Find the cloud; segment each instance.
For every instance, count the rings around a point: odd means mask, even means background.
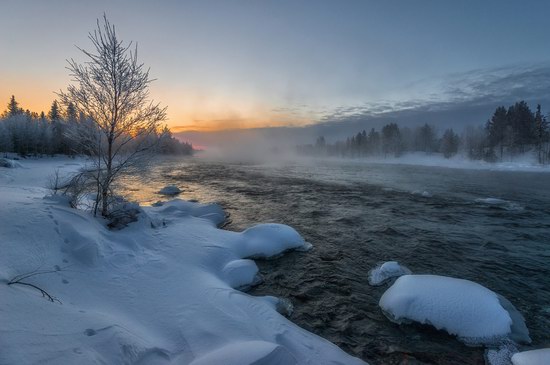
[[[498,105],[508,106],[520,100],[525,100],[533,106],[540,103],[545,111],[550,110],[550,63],[477,70],[449,75],[439,80],[425,80],[409,85],[406,92],[417,97],[408,99],[384,100],[363,103],[359,105],[342,105],[332,109],[322,108],[315,110],[315,106],[301,105],[277,108],[271,111],[276,115],[296,116],[315,115],[313,123],[296,127],[257,128],[253,133],[242,131],[232,131],[232,135],[242,134],[243,137],[257,139],[261,137],[266,146],[286,144],[290,146],[305,143],[313,143],[317,137],[323,135],[330,141],[341,140],[364,129],[379,128],[390,122],[396,122],[403,126],[413,126],[425,123],[433,124],[440,132],[447,128],[451,127],[460,132],[464,126],[483,124],[491,115]],[[227,134],[221,132],[208,135],[198,133],[186,136],[205,145],[215,145],[225,141]]]
[[[339,122],[384,116],[393,116],[401,113],[414,111],[426,113],[430,112],[461,109],[469,109],[473,107],[501,105],[508,105],[520,100],[524,100],[536,103],[548,103],[550,99],[550,63],[507,67],[492,69],[483,69],[462,73],[452,74],[440,80],[427,80],[409,85],[409,93],[415,94],[415,90],[430,90],[419,97],[406,100],[382,100],[365,103],[359,106],[338,107],[322,116],[319,122]]]

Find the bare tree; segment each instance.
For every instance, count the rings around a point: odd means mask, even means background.
[[[69,137],[76,140],[83,152],[92,156],[94,174],[96,181],[97,195],[94,208],[94,215],[101,206],[101,215],[107,216],[109,212],[109,202],[113,194],[114,183],[122,175],[140,167],[158,143],[161,124],[166,118],[166,110],[149,99],[149,85],[153,80],[149,78],[149,71],[137,59],[137,45],[132,47],[132,42],[126,44],[118,38],[114,28],[104,14],[102,21],[97,20],[97,29],[88,35],[95,49],[91,52],[78,48],[87,58],[87,62],[80,64],[73,59],[68,61],[68,69],[71,73],[73,84],[58,94],[63,105],[67,107],[72,103],[72,107],[87,118],[76,125],[68,131]]]

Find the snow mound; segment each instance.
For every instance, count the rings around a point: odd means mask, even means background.
[[[289,365],[298,364],[297,360],[283,347],[276,344],[264,341],[249,341],[245,342],[239,342],[224,346],[211,352],[206,355],[195,360],[189,365],[211,365],[215,364],[234,365],[277,365],[282,364]]]
[[[241,233],[243,241],[241,248],[242,257],[257,258],[270,258],[292,249],[304,251],[311,249],[312,245],[304,240],[294,229],[288,226],[281,224],[267,223],[269,224],[259,224],[247,229]]]
[[[171,219],[178,220],[184,217],[192,217],[201,218],[209,221],[215,225],[218,226],[224,223],[226,218],[225,213],[219,205],[215,204],[200,204],[179,199],[175,199],[163,204],[152,207],[152,211],[162,217],[167,221]]]
[[[519,211],[524,210],[522,206],[516,203],[502,199],[489,197],[490,198],[481,198],[475,199],[475,202],[481,204],[506,210],[513,211]]]
[[[0,158],[0,167],[9,168],[18,168],[22,167],[20,163],[16,162],[16,161],[5,158]]]
[[[182,191],[177,186],[173,185],[167,185],[158,192],[159,194],[172,196],[173,195],[177,195],[181,193]]]
[[[237,260],[231,261],[224,266],[223,273],[226,281],[232,288],[236,288],[241,290],[245,290],[262,282],[262,279],[258,272],[258,268],[256,264],[253,260],[245,259],[241,259]]]
[[[411,272],[406,266],[401,266],[398,262],[394,261],[389,261],[381,264],[369,271],[368,277],[369,285],[374,286],[378,286],[383,284],[392,278],[401,276],[411,274]]]
[[[541,349],[522,352],[517,353],[513,355],[511,360],[513,365],[545,365],[550,364],[550,347],[545,349]]]
[[[475,345],[497,343],[511,336],[513,321],[511,315],[502,305],[497,294],[490,290],[476,283],[466,280],[434,275],[404,275],[397,279],[395,283],[384,293],[380,300],[379,305],[390,320],[398,322],[409,320],[433,326],[440,330],[444,330],[468,344]]]

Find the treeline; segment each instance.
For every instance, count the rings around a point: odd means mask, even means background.
[[[398,157],[408,152],[441,153],[444,157],[449,158],[460,152],[472,160],[482,160],[493,162],[512,159],[516,156],[527,153],[532,153],[540,164],[548,164],[550,160],[550,134],[547,118],[543,115],[540,104],[534,113],[524,100],[516,103],[508,108],[502,106],[497,108],[492,116],[485,125],[476,127],[468,126],[459,134],[451,128],[445,130],[440,135],[433,125],[426,124],[412,129],[408,127],[401,127],[394,123],[387,124],[379,131],[373,128],[368,132],[364,130],[348,138],[344,141],[338,141],[332,144],[328,143],[323,136],[318,137],[315,144],[297,146],[298,152],[305,155],[356,158],[375,156],[393,156]]]
[[[81,142],[71,137],[71,131],[91,122],[87,117],[77,112],[73,105],[69,104],[67,108],[63,110],[55,99],[48,113],[41,112],[40,114],[26,110],[20,107],[14,96],[12,96],[5,111],[0,116],[0,152],[7,153],[14,153],[24,156],[32,156],[61,154],[70,155],[84,154],[87,152],[82,147]],[[157,140],[157,152],[164,154],[176,154],[189,155],[193,153],[193,148],[190,143],[182,142],[175,138],[167,127],[162,128],[146,138],[152,138]]]

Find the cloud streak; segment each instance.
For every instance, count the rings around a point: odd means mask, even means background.
[[[384,100],[372,102],[367,102],[362,105],[337,107],[320,118],[319,123],[334,122],[343,122],[360,118],[368,118],[397,115],[404,112],[430,112],[460,109],[469,109],[473,107],[501,105],[507,105],[519,100],[525,100],[535,103],[544,103],[550,101],[550,63],[525,66],[504,67],[495,69],[484,69],[450,75],[439,81],[432,81],[428,80],[410,85],[409,93],[415,94],[417,89],[427,89],[431,91],[422,95],[420,90],[419,97],[406,100]]]

